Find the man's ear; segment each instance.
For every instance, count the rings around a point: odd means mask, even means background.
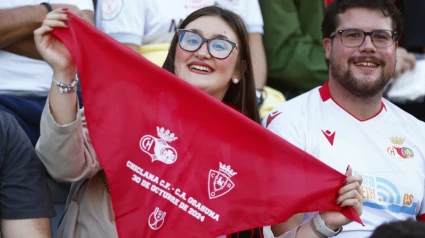
[[[328,38],[325,38],[323,41],[323,43],[325,51],[325,55],[327,60],[330,60],[330,57],[332,45],[332,39]]]

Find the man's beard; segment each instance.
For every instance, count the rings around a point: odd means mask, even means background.
[[[338,63],[338,60],[332,56],[329,63],[330,67],[329,69],[332,76],[337,82],[351,94],[356,97],[366,99],[374,97],[382,92],[382,91],[390,79],[392,74],[395,71],[388,68],[386,68],[386,62],[382,60],[375,57],[352,57],[348,59],[348,68],[344,72],[342,64]],[[359,62],[367,59],[378,63],[382,69],[381,73],[377,79],[370,78],[372,74],[364,73],[362,77],[370,77],[364,80],[356,78],[353,74],[349,67],[354,62]]]

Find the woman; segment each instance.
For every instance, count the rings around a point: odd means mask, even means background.
[[[54,71],[52,87],[43,113],[41,125],[41,136],[37,146],[37,151],[50,174],[58,180],[74,182],[68,199],[69,205],[58,231],[59,237],[117,237],[113,211],[108,190],[108,184],[100,166],[90,140],[85,122],[83,109],[79,113],[77,97],[72,89],[63,94],[59,90],[57,82],[68,84],[74,81],[76,67],[67,49],[50,32],[55,27],[67,28],[67,18],[66,9],[59,9],[48,14],[41,27],[34,32],[37,48],[44,59],[50,64]],[[168,70],[194,86],[232,107],[259,123],[258,107],[257,107],[247,31],[242,20],[235,13],[216,7],[208,7],[199,10],[188,16],[182,23],[179,30],[172,40],[170,51],[164,64],[164,69]],[[358,195],[358,177],[348,177],[348,183],[341,198],[346,205]],[[342,226],[349,222],[339,214],[335,216],[335,212],[323,213],[323,216],[330,213],[332,218],[339,218],[331,224]],[[254,233],[249,232],[242,232],[235,236],[261,237],[261,229],[256,229]],[[311,237],[317,237],[309,225],[300,227],[300,232],[307,231]],[[355,205],[357,212],[361,214],[361,206]]]
[[[262,37],[263,33],[263,23],[261,11],[258,0],[246,0],[242,1],[226,0],[157,0],[153,1],[149,0],[127,0],[119,12],[120,1],[99,0],[96,7],[97,12],[96,17],[96,25],[99,29],[125,45],[138,52],[151,61],[160,66],[164,63],[169,50],[171,41],[180,23],[191,13],[203,7],[215,5],[231,10],[238,14],[245,22],[248,30],[250,41],[250,50],[254,63],[253,70],[256,88],[257,99],[260,106],[260,115],[263,118],[276,106],[285,101],[283,94],[271,88],[266,86],[267,76],[267,66]]]
[[[153,1],[149,0],[127,0],[120,11],[115,10],[121,5],[117,1],[105,0],[98,0],[96,8],[98,14],[96,14],[96,26],[102,31],[136,51],[138,51],[146,57],[159,65],[163,64],[169,49],[169,45],[180,23],[191,13],[203,7],[217,5],[233,11],[239,14],[246,23],[250,39],[253,43],[250,48],[255,61],[254,74],[257,88],[261,89],[266,85],[267,68],[262,39],[263,27],[263,22],[258,0],[231,1],[227,0],[157,0]]]

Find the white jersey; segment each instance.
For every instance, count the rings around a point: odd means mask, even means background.
[[[176,30],[181,22],[191,13],[203,7],[217,4],[227,9],[232,10],[240,15],[244,20],[250,33],[263,33],[263,22],[258,0],[98,0],[97,10],[96,25],[99,29],[111,36],[118,41],[136,45],[162,43],[169,43],[174,35]]]
[[[5,51],[0,49],[0,94],[8,94],[24,96],[47,96],[51,86],[53,72],[50,66],[45,61],[37,60]],[[0,9],[6,9],[34,5],[38,5],[43,2],[47,2],[51,4],[68,4],[77,6],[81,10],[89,10],[93,11],[93,4],[92,0],[21,0],[17,1],[0,1]]]
[[[363,176],[362,194],[363,198],[363,214],[361,218],[365,225],[364,227],[354,222],[344,226],[343,232],[337,237],[348,238],[356,238],[369,237],[375,228],[381,224],[395,220],[415,219],[425,213],[424,195],[425,183],[425,124],[400,109],[383,98],[381,111],[371,119],[361,121],[340,107],[331,97],[327,83],[321,87],[314,89],[275,108],[263,122],[268,129],[337,170],[344,174],[348,165],[352,166],[355,175]],[[306,214],[306,219],[310,218],[312,214]]]

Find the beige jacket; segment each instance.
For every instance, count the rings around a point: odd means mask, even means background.
[[[69,124],[61,126],[56,123],[51,115],[48,100],[42,114],[40,129],[40,138],[37,143],[36,148],[37,153],[48,171],[53,178],[59,181],[73,182],[67,203],[67,209],[64,217],[59,227],[57,234],[59,238],[118,238],[115,223],[115,219],[109,193],[101,177],[98,173],[102,169],[98,161],[89,137],[83,109],[78,114],[76,120]]]

